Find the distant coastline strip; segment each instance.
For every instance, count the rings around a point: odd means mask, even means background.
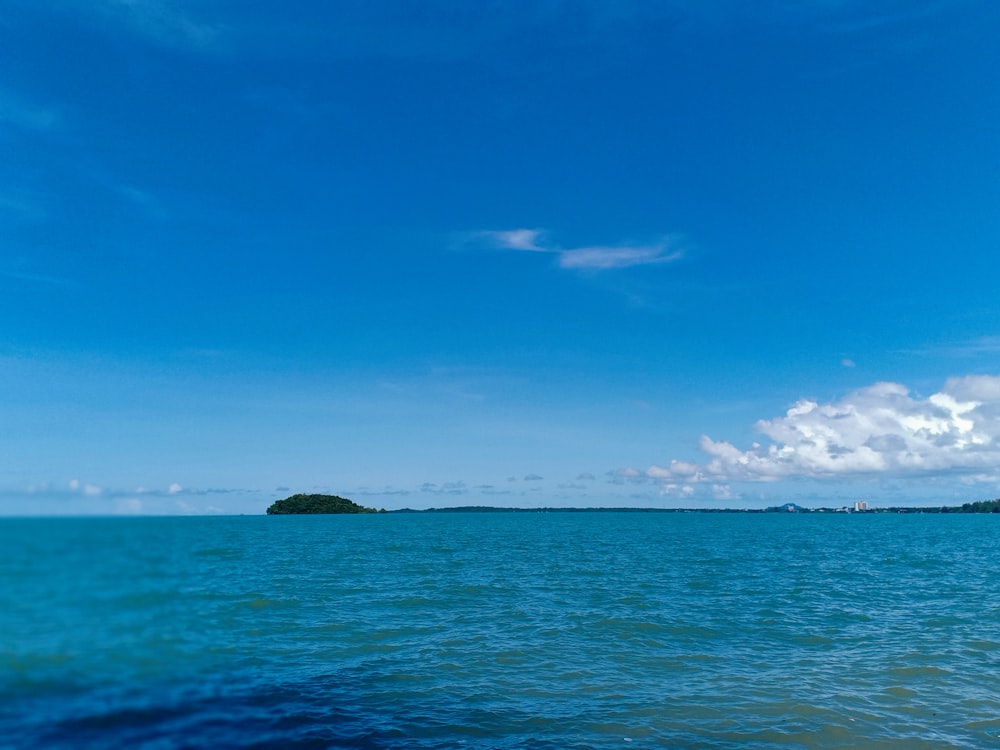
[[[927,507],[893,506],[881,508],[873,508],[863,504],[861,509],[846,506],[834,508],[808,508],[792,503],[760,509],[737,508],[673,508],[633,507],[537,507],[527,508],[484,506],[463,506],[421,509],[408,508],[390,511],[363,506],[341,496],[318,494],[297,494],[275,502],[265,511],[269,515],[324,514],[425,513],[664,513],[856,513],[869,514],[892,513],[934,514],[961,513],[1000,513],[1000,499],[988,500],[966,503],[960,506],[935,506]]]

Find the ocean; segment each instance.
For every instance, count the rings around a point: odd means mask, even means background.
[[[0,747],[23,748],[654,748],[997,748],[1000,740],[1000,515],[610,513],[426,513],[334,516],[0,519]]]

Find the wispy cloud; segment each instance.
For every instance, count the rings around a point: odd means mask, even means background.
[[[79,479],[72,479],[68,484],[69,491],[78,492],[88,496],[96,496],[102,494],[102,489],[94,484],[81,482]]]
[[[451,482],[445,482],[440,484],[432,482],[426,482],[419,486],[418,492],[426,494],[441,495],[465,495],[468,491],[468,487],[464,481],[453,481]]]
[[[852,33],[878,31],[888,28],[894,28],[921,20],[933,18],[954,10],[959,3],[934,0],[919,2],[910,1],[906,3],[898,4],[888,12],[869,3],[861,2],[836,2],[831,4],[833,12],[826,24],[826,30],[835,33]]]
[[[228,510],[208,502],[210,498],[226,498],[227,503],[237,503],[227,511],[232,513],[235,506],[242,512],[260,512],[265,504],[258,491],[234,488],[189,488],[174,482],[165,487],[140,486],[129,489],[102,486],[90,481],[75,478],[70,480],[34,482],[20,488],[0,487],[0,515],[128,514],[181,515],[217,514]]]
[[[671,262],[681,258],[681,253],[677,251],[668,252],[667,242],[654,245],[640,246],[608,246],[580,248],[560,251],[559,266],[565,268],[603,270]]]
[[[632,467],[622,467],[613,471],[607,472],[608,481],[613,484],[623,484],[627,483],[636,484],[642,484],[648,482],[649,477],[641,471]]]
[[[482,233],[484,237],[491,239],[502,248],[540,252],[551,252],[549,248],[543,247],[540,243],[543,236],[543,231],[538,229],[522,229],[491,231]]]
[[[704,464],[675,460],[664,466],[651,466],[643,475],[667,486],[706,483],[717,485],[731,481],[767,482],[793,478],[819,479],[873,476],[915,477],[936,473],[957,473],[973,481],[998,481],[1000,470],[1000,376],[975,375],[949,379],[939,391],[926,398],[914,397],[904,385],[884,381],[855,391],[837,401],[823,404],[804,398],[788,409],[784,416],[757,421],[755,429],[771,441],[766,445],[755,442],[747,451],[703,435],[699,446],[710,457]]]
[[[109,174],[104,169],[93,169],[90,176],[94,183],[107,190],[117,198],[127,205],[137,210],[147,217],[154,219],[161,220],[168,217],[168,212],[161,200],[153,193]]]
[[[38,196],[29,193],[25,191],[11,190],[0,193],[0,221],[14,222],[23,224],[40,222],[46,218],[47,212]]]
[[[548,242],[545,230],[534,228],[520,228],[504,230],[489,230],[471,233],[470,238],[499,249],[546,253],[557,255],[559,268],[598,271],[667,263],[679,260],[682,256],[682,251],[676,248],[668,238],[652,244],[628,244],[591,246],[564,248]]]
[[[166,47],[204,50],[215,46],[222,32],[222,27],[205,21],[186,10],[181,2],[170,2],[166,0],[75,0],[68,5],[74,12],[87,16],[96,22],[110,24],[116,29],[124,29]]]
[[[57,286],[72,287],[77,285],[75,281],[69,279],[47,275],[15,270],[0,269],[0,276],[21,280]]]
[[[0,88],[0,123],[15,127],[21,130],[37,132],[50,131],[58,125],[60,118],[58,110],[50,106],[45,106],[22,97],[9,90]]]
[[[1000,336],[986,336],[957,342],[930,346],[921,349],[905,350],[904,354],[913,354],[938,358],[944,357],[953,358],[966,358],[987,355],[992,356],[1000,353]]]

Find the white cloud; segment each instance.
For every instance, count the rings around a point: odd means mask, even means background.
[[[733,500],[738,498],[738,494],[733,491],[729,485],[723,484],[712,485],[712,493],[716,500]]]
[[[183,491],[183,487],[178,483],[174,482],[169,485],[168,490],[168,494],[176,494]]]
[[[650,466],[645,475],[666,484],[678,482],[774,481],[789,478],[822,478],[882,475],[903,477],[945,472],[963,474],[978,480],[997,480],[1000,463],[1000,376],[970,376],[949,379],[940,391],[926,398],[914,397],[905,386],[884,381],[855,391],[838,401],[823,404],[804,398],[789,408],[784,416],[756,422],[755,429],[771,441],[768,445],[753,443],[749,450],[742,450],[729,443],[702,436],[699,447],[711,457],[702,464],[674,460],[667,466]]]
[[[674,483],[665,483],[660,486],[660,495],[662,496],[686,498],[690,498],[694,496],[696,490],[691,485]]]
[[[520,229],[476,232],[471,237],[502,249],[548,253],[558,255],[558,264],[561,268],[581,270],[607,270],[672,262],[681,258],[683,253],[673,248],[668,240],[646,245],[635,245],[629,244],[564,248],[544,243],[544,231],[540,229],[518,228]]]

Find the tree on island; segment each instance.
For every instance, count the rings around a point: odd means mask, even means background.
[[[359,505],[348,499],[334,495],[312,494],[296,494],[287,498],[274,502],[265,512],[270,515],[287,514],[358,514],[377,513],[376,509]]]

